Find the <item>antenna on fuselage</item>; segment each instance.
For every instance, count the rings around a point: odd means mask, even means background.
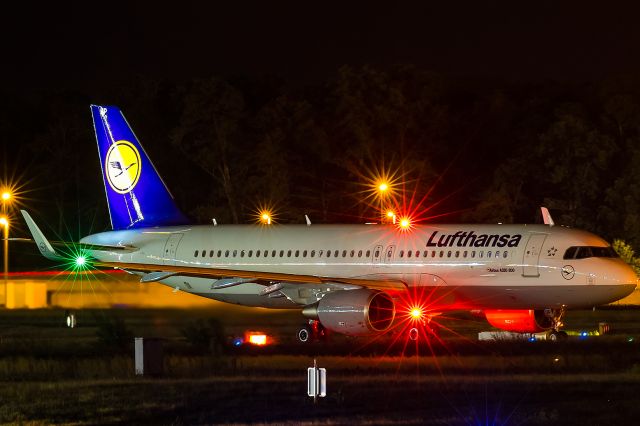
[[[555,224],[550,214],[549,210],[545,207],[540,207],[543,219],[544,224],[551,226],[554,226]]]
[[[308,216],[308,215],[305,214],[305,216],[304,214],[307,226],[311,226],[311,222]]]

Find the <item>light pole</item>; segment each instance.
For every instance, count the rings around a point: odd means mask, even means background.
[[[384,203],[384,199],[386,194],[389,189],[389,184],[385,181],[380,181],[377,187],[378,191],[378,196],[380,205],[379,205],[381,221],[381,225],[385,220]]]
[[[2,226],[4,230],[3,235],[3,268],[4,288],[4,292],[5,304],[6,302],[6,295],[8,276],[8,249],[9,227],[9,222],[6,216],[2,216],[0,219],[0,226]]]
[[[4,303],[6,306],[6,296],[8,276],[8,258],[9,226],[9,221],[7,213],[7,204],[11,201],[12,197],[11,192],[4,190],[0,196],[0,199],[2,203],[2,215],[0,218],[0,225],[4,228],[3,237],[3,261],[4,295]]]

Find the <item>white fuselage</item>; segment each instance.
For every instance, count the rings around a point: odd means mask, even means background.
[[[569,247],[609,247],[605,241],[590,233],[557,226],[535,225],[420,225],[406,231],[391,225],[223,225],[219,226],[183,226],[106,232],[85,237],[83,243],[132,246],[139,249],[133,252],[93,251],[93,256],[101,261],[154,264],[162,271],[162,265],[171,265],[342,278],[401,281],[410,288],[429,289],[430,297],[445,309],[525,309],[589,307],[612,302],[628,295],[635,289],[637,279],[633,270],[620,259],[609,257],[563,258]],[[216,279],[172,276],[161,282],[184,291],[219,300],[250,306],[293,308],[305,304],[305,297],[267,297],[261,294],[265,283],[245,283],[227,288],[213,289]],[[307,285],[298,283],[294,286],[300,293],[313,290],[321,284]]]

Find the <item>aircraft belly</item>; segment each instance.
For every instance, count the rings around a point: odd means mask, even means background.
[[[468,309],[538,309],[565,306],[569,308],[586,308],[610,303],[625,297],[633,292],[635,288],[635,283],[625,285],[602,285],[598,286],[582,285],[566,285],[544,286],[535,285],[499,286],[491,286],[485,285],[441,287],[434,289],[432,300],[450,301],[456,307]]]

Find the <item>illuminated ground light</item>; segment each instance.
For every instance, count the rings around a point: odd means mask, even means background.
[[[265,333],[259,332],[247,332],[244,340],[251,344],[259,346],[263,346],[268,344],[268,337]]]

